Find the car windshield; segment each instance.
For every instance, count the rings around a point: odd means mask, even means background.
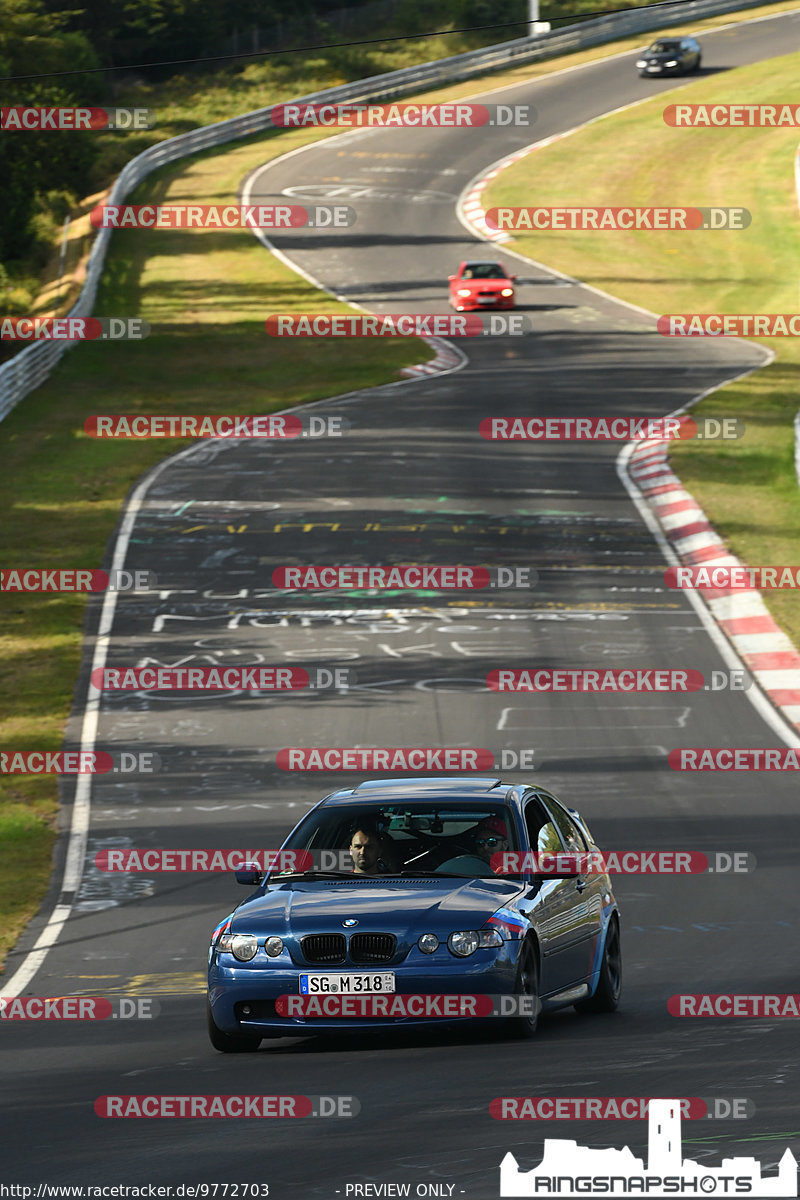
[[[507,278],[507,275],[503,267],[499,263],[476,262],[466,264],[463,273],[462,278],[467,279],[486,279]]]
[[[680,43],[676,41],[657,41],[650,46],[647,53],[677,53],[680,49]]]
[[[311,812],[292,834],[282,850],[308,851],[302,858],[305,876],[324,871],[379,876],[447,875],[470,877],[497,877],[490,865],[491,855],[520,849],[510,810],[502,804],[474,805],[456,801],[442,802],[400,801],[371,805],[324,805]],[[275,882],[300,872],[283,870],[270,873],[269,879]]]

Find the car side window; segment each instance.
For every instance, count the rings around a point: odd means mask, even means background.
[[[530,848],[535,853],[558,853],[563,849],[559,832],[544,809],[540,801],[534,798],[528,802],[525,808],[525,818]]]
[[[567,851],[580,853],[588,849],[585,840],[577,827],[563,808],[554,802],[551,809],[552,815],[562,835]]]

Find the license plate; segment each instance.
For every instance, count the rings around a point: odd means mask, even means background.
[[[350,973],[342,974],[326,972],[300,974],[300,993],[308,995],[319,994],[356,994],[395,993],[395,973]]]

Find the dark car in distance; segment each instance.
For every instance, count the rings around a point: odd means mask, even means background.
[[[678,38],[662,38],[655,40],[641,55],[635,63],[641,77],[663,75],[684,74],[699,71],[702,60],[701,44],[693,37],[682,37]]]

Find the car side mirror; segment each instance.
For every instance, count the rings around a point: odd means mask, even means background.
[[[235,870],[235,878],[237,883],[243,885],[252,886],[260,884],[264,877],[263,873],[259,868],[253,866]]]
[[[448,282],[450,282],[454,281],[457,277],[456,275],[449,275],[448,278]]]
[[[516,281],[517,277],[516,275],[510,275],[509,277],[511,281]]]

